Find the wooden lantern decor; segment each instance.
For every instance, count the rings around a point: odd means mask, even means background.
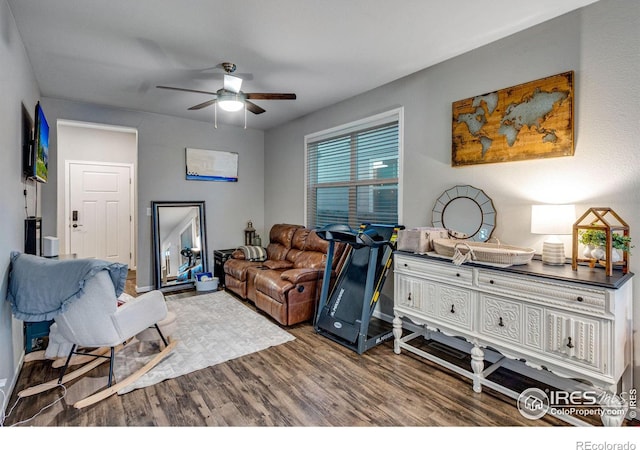
[[[628,237],[629,235],[629,227],[626,222],[610,208],[601,208],[591,207],[573,224],[573,242],[572,269],[577,270],[578,262],[588,262],[590,267],[595,267],[596,263],[605,267],[607,276],[612,276],[613,266],[621,266],[623,273],[628,273],[628,265],[629,251],[622,251],[622,258],[618,261],[614,261],[613,242],[613,235],[617,234]],[[579,255],[578,248],[580,233],[589,230],[598,231],[604,234],[604,241],[599,255],[595,253]]]
[[[254,241],[256,233],[256,231],[253,226],[252,221],[247,222],[247,229],[246,227],[244,231],[245,239],[245,245],[247,246],[254,245]]]

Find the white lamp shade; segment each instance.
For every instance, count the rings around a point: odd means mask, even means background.
[[[552,265],[562,265],[565,261],[564,244],[556,237],[559,235],[568,235],[572,234],[575,217],[575,205],[553,205],[532,205],[531,220],[531,233],[536,234],[548,235],[550,237],[543,243],[542,258],[542,263]]]
[[[572,228],[576,219],[575,212],[575,205],[532,205],[531,220],[531,234],[554,235],[568,235],[572,234]]]

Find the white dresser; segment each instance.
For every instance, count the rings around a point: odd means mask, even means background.
[[[560,377],[584,380],[605,391],[613,393],[628,392],[632,387],[632,274],[617,273],[608,278],[601,268],[579,267],[577,271],[571,270],[571,265],[549,266],[535,260],[526,265],[502,268],[470,263],[456,266],[449,260],[397,251],[394,255],[394,351],[398,354],[404,349],[431,360],[472,379],[474,391],[480,392],[483,384],[515,398],[519,395],[487,379],[502,363],[498,362],[485,368],[485,348],[494,349],[506,358],[522,361],[528,366],[547,370]],[[433,332],[463,338],[471,344],[471,368],[463,369],[411,344],[414,339],[428,337]],[[403,336],[403,327],[407,319],[420,328],[416,331]],[[622,417],[618,420],[602,419],[608,425],[620,424]]]

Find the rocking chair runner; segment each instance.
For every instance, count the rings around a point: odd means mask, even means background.
[[[67,341],[71,348],[59,378],[21,391],[17,396],[25,397],[48,390],[77,378],[94,369],[106,361],[110,362],[108,384],[106,388],[73,404],[77,408],[88,406],[110,396],[135,381],[165,358],[177,346],[175,341],[168,343],[157,324],[167,316],[167,306],[161,291],[151,291],[121,305],[117,306],[117,298],[121,289],[114,283],[113,274],[106,270],[98,270],[83,280],[83,286],[76,298],[55,315],[51,331],[58,341]],[[149,327],[155,327],[166,346],[143,367],[124,379],[113,384],[113,368],[115,353],[136,335]],[[93,359],[74,371],[65,373],[73,355],[88,355]],[[77,348],[95,349],[91,351],[81,352]],[[38,260],[30,260],[29,263],[38,263]],[[32,258],[30,254],[20,256]]]

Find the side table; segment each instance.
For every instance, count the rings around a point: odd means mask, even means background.
[[[225,262],[230,258],[232,253],[237,249],[235,248],[230,248],[232,249],[214,250],[214,273],[213,275],[219,279],[219,288],[225,288],[224,277],[224,271],[223,267]]]

